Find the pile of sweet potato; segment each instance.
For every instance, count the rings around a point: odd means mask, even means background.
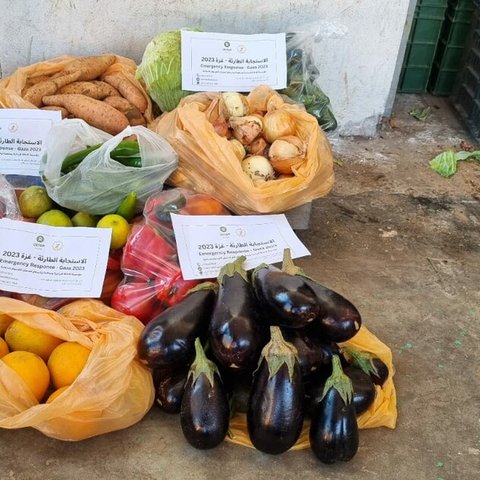
[[[117,61],[116,55],[107,55],[77,57],[66,63],[63,69],[51,75],[28,75],[21,91],[21,97],[27,102],[38,108],[60,110],[63,118],[81,118],[91,125],[109,133],[113,135],[117,134],[129,125],[144,125],[148,122],[144,115],[149,107],[148,96],[123,71],[109,68]]]

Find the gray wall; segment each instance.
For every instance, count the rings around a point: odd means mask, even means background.
[[[196,25],[206,31],[238,33],[271,33],[287,31],[311,31],[315,36],[315,59],[321,71],[321,86],[329,96],[339,123],[339,133],[373,136],[380,118],[391,109],[391,100],[398,76],[395,69],[402,50],[402,40],[410,0],[306,0],[266,2],[255,0],[162,0],[114,0],[0,0],[0,73],[4,76],[11,74],[17,67],[65,54],[95,54],[111,52],[130,57],[139,63],[147,42],[158,32]]]

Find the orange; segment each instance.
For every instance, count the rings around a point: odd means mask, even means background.
[[[47,363],[54,387],[58,389],[72,384],[83,369],[88,359],[90,353],[89,349],[75,342],[63,342],[52,351]]]
[[[0,335],[3,336],[7,328],[13,320],[14,319],[6,314],[0,314]]]
[[[63,340],[52,336],[39,330],[33,328],[18,320],[14,320],[7,328],[5,332],[5,339],[11,351],[26,351],[34,353],[41,357],[46,362],[50,354]]]
[[[126,244],[130,231],[130,225],[126,219],[122,216],[118,214],[107,214],[100,219],[97,224],[97,228],[110,228],[112,231],[110,249],[117,249],[121,248]]]
[[[50,403],[52,402],[66,390],[69,386],[70,385],[66,385],[52,392],[46,401],[46,403]]]
[[[49,371],[44,361],[37,355],[33,353],[25,351],[14,351],[1,358],[4,363],[17,373],[17,374],[25,383],[39,402],[41,401],[45,394],[49,385],[50,379]]]
[[[37,218],[37,223],[51,226],[70,227],[74,226],[72,222],[68,215],[62,211],[57,209],[52,209],[45,212]]]
[[[18,199],[19,207],[21,212],[24,217],[33,218],[37,218],[45,212],[53,207],[53,202],[49,197],[46,188],[41,186],[30,186],[21,193]]]
[[[0,358],[4,356],[9,353],[9,349],[7,344],[3,338],[0,338]]]

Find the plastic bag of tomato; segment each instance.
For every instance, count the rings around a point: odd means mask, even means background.
[[[111,300],[111,306],[118,311],[135,316],[145,324],[165,309],[178,303],[190,289],[199,283],[197,280],[184,280],[179,266],[173,229],[171,221],[171,213],[190,215],[229,215],[230,213],[220,202],[205,194],[191,192],[184,189],[176,188],[160,192],[149,197],[144,207],[142,220],[134,224],[128,240],[124,247],[120,264],[124,277],[113,293]]]

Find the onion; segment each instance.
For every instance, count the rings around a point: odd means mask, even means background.
[[[223,92],[221,96],[219,103],[219,109],[220,113],[227,119],[231,117],[242,117],[248,115],[249,111],[247,100],[244,96],[239,93],[235,92]]]
[[[250,116],[238,117],[231,117],[229,120],[229,125],[233,131],[233,136],[238,140],[244,145],[248,145],[262,132],[263,126],[262,117],[255,115],[248,115]]]
[[[275,140],[270,147],[268,155],[272,165],[276,172],[284,174],[288,174],[292,173],[292,167],[296,166],[302,163],[305,159],[306,148],[304,142],[298,137],[292,135],[281,137]]]
[[[256,138],[253,142],[246,146],[246,149],[250,155],[256,155],[267,156],[269,146],[264,138],[260,136]]]
[[[240,161],[244,159],[246,155],[245,147],[236,139],[230,139],[229,141],[233,149],[235,155]]]
[[[280,109],[274,109],[273,111],[267,112],[263,118],[263,133],[265,138],[269,143],[273,143],[277,138],[295,134],[295,129],[296,125],[295,120],[287,111]]]
[[[273,168],[268,159],[262,156],[256,155],[258,156],[250,156],[245,158],[242,162],[242,168],[245,173],[251,178],[255,186],[259,185],[273,179],[275,173]]]

